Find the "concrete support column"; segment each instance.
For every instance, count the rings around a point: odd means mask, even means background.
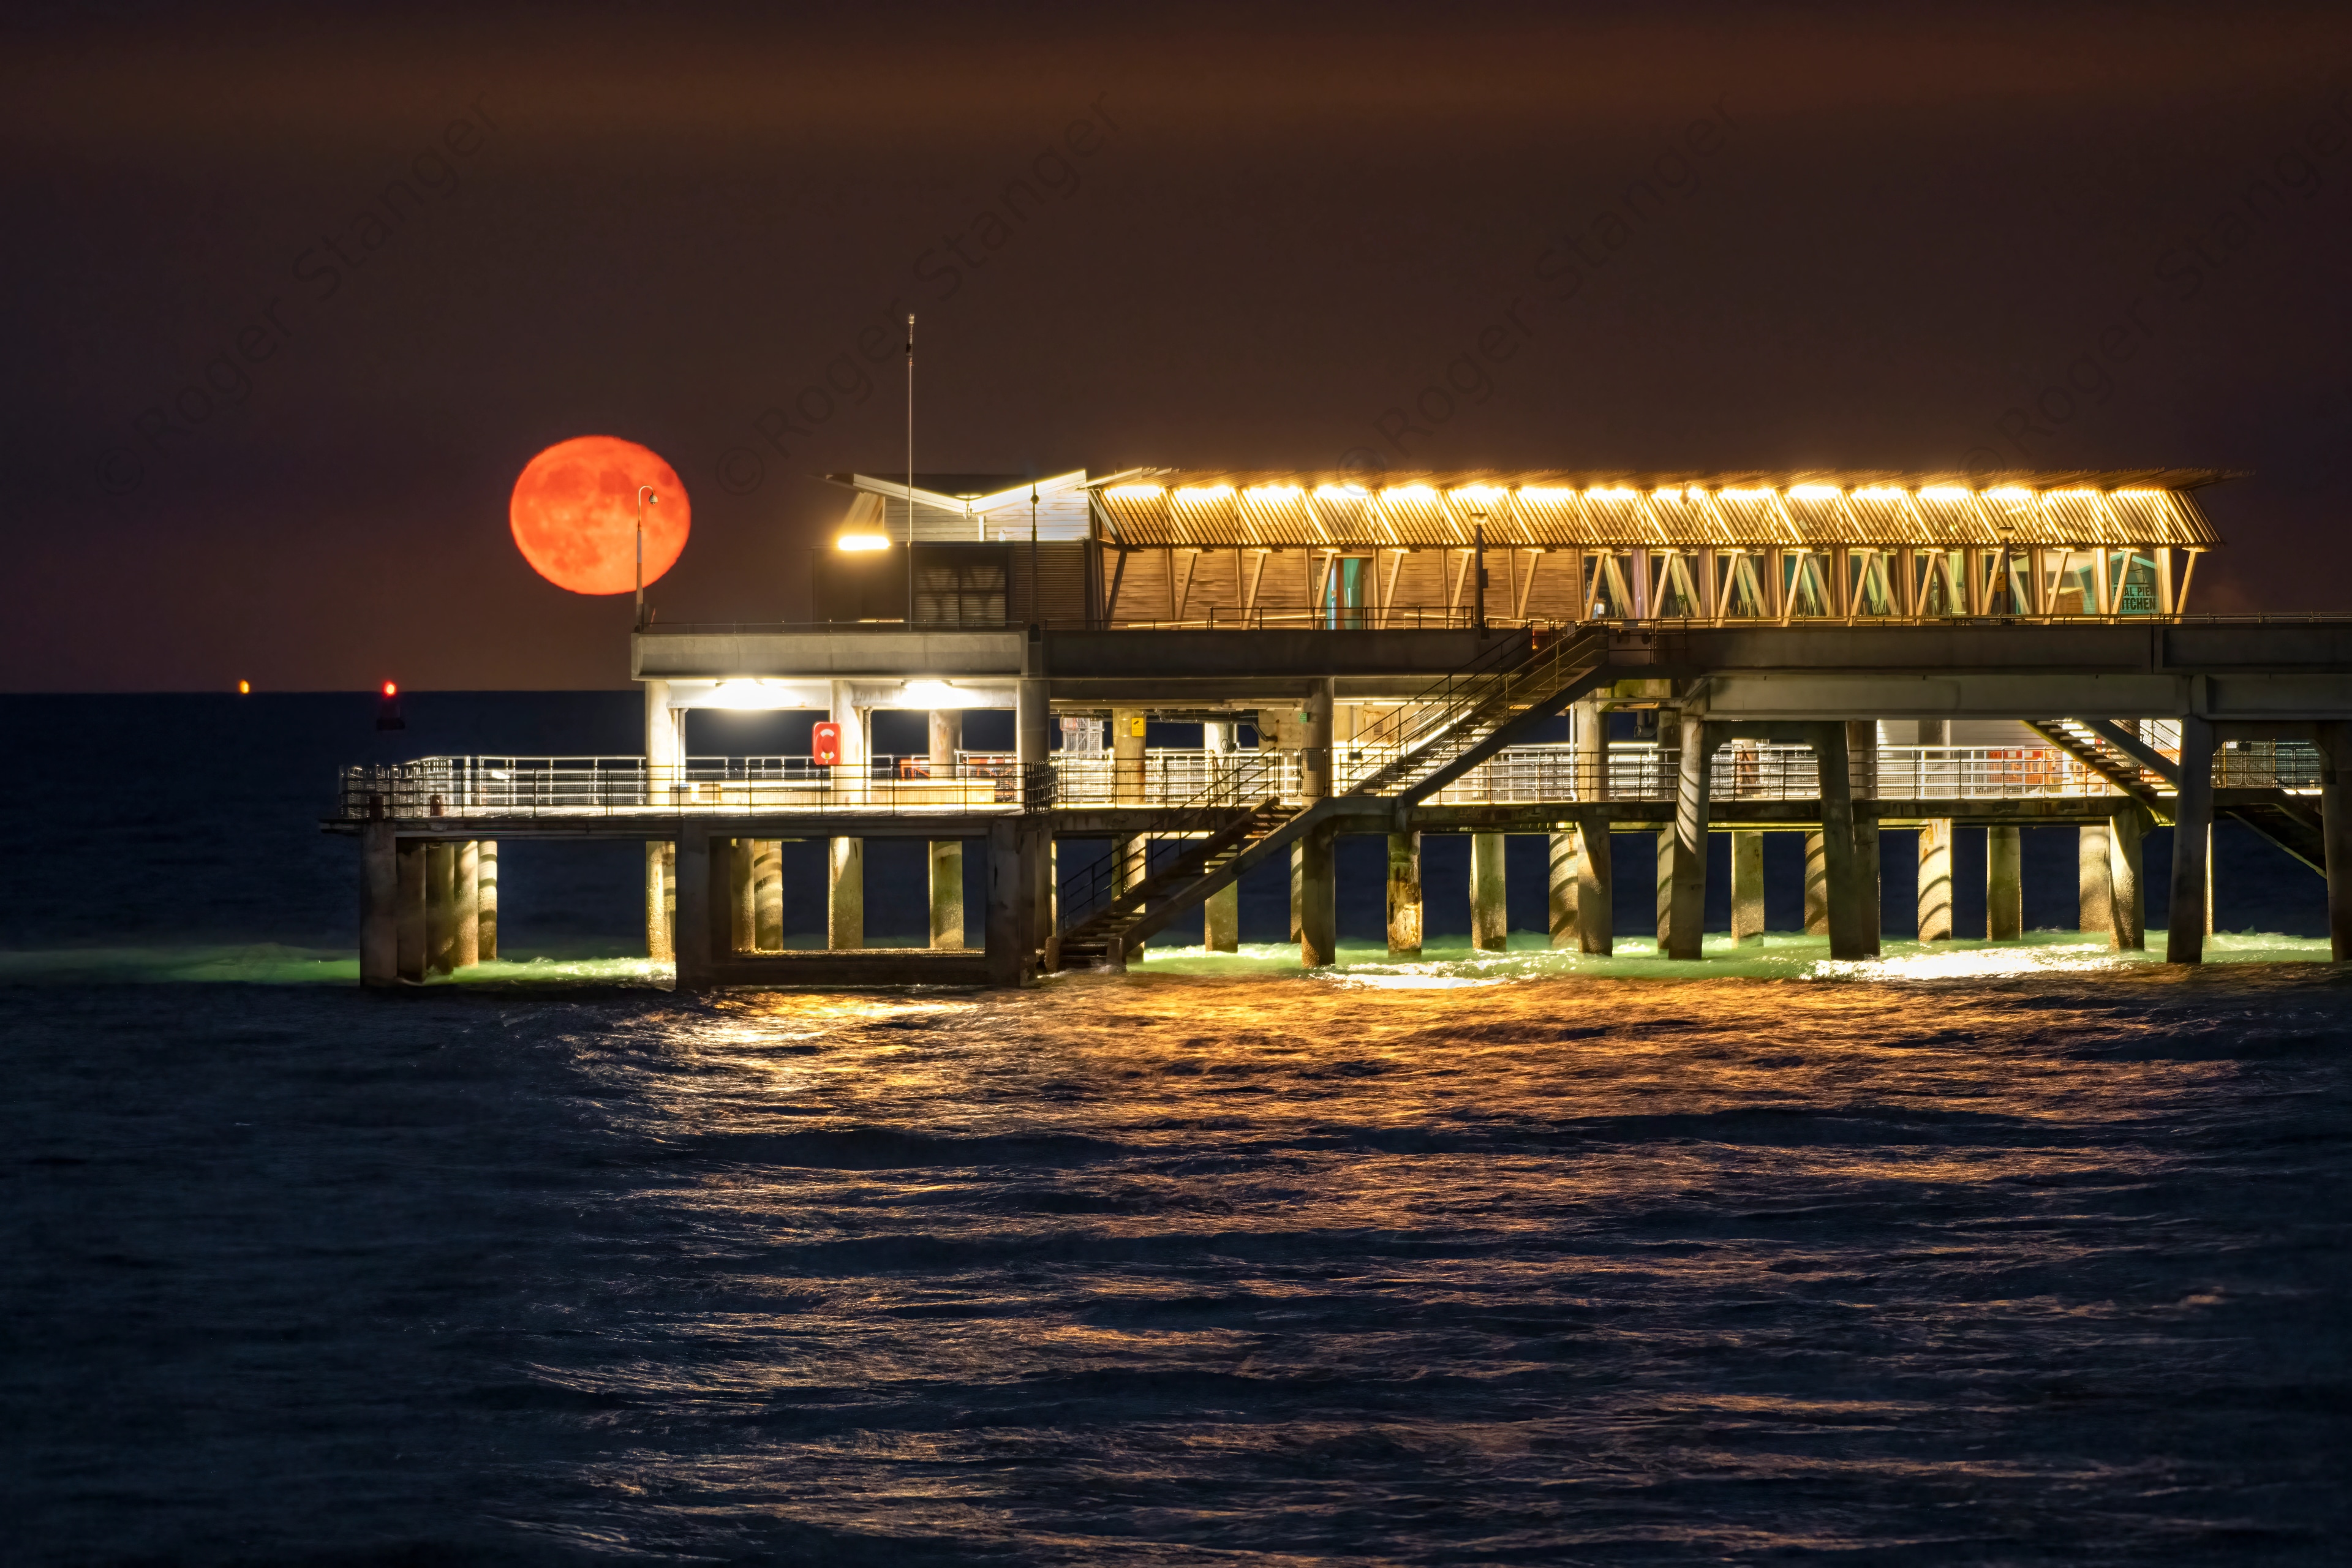
[[[1865,897],[1876,891],[1863,882],[1854,837],[1854,817],[1845,724],[1831,721],[1813,726],[1821,790],[1822,834],[1831,954],[1836,960],[1857,960],[1870,956],[1864,929]],[[1870,912],[1876,913],[1873,898]]]
[[[1301,915],[1303,905],[1304,851],[1297,843],[1293,843],[1290,854],[1289,875],[1289,889],[1288,940],[1294,942],[1301,941]]]
[[[1239,884],[1237,878],[1208,897],[1203,903],[1204,945],[1208,952],[1234,952],[1238,950],[1239,909],[1238,900]]]
[[[1237,879],[1208,897],[1203,905],[1204,945],[1207,951],[1231,952],[1238,951],[1239,882]],[[1230,721],[1210,721],[1203,725],[1203,745],[1215,775],[1230,787],[1237,725]]]
[[[1015,759],[1024,771],[1024,782],[1032,770],[1044,767],[1053,762],[1048,731],[1051,721],[1048,683],[1040,674],[1024,675],[1016,688],[1015,723]],[[1041,644],[1031,642],[1032,658]]]
[[[999,988],[1018,988],[1029,979],[1032,955],[1025,942],[1034,923],[1034,911],[1027,907],[1034,897],[1034,879],[1028,865],[1030,831],[1025,822],[1009,816],[990,823],[986,843],[986,902],[983,920],[983,944],[990,986]]]
[[[1112,893],[1115,898],[1133,890],[1148,879],[1150,873],[1149,857],[1150,841],[1147,836],[1116,837],[1112,841]],[[1143,962],[1147,942],[1139,938],[1127,942],[1120,953],[1108,955],[1113,968]]]
[[[1678,765],[1665,955],[1679,961],[1696,961],[1703,956],[1709,821],[1711,754],[1719,731],[1710,730],[1702,714],[1685,710],[1680,717]]]
[[[835,837],[828,840],[827,947],[833,950],[860,949],[866,946],[862,838]]]
[[[751,889],[753,911],[752,931],[754,947],[761,952],[782,951],[782,840],[750,840]]]
[[[1327,676],[1312,682],[1306,699],[1307,739],[1302,756],[1303,793],[1308,801],[1327,798],[1333,791],[1333,756],[1336,709],[1336,680]]]
[[[2320,802],[2331,957],[2336,963],[2352,962],[2352,727],[2336,721],[2316,725],[2315,736],[2321,762]]]
[[[427,965],[433,973],[448,974],[454,972],[456,907],[455,872],[456,863],[455,844],[436,841],[427,846],[425,915]]]
[[[1994,941],[2013,940],[2022,935],[2021,859],[2021,828],[2013,825],[1995,825],[1987,828],[1987,937]]]
[[[712,863],[731,855],[730,839],[714,839],[707,829],[687,826],[677,843],[672,866],[677,914],[673,944],[676,962],[675,988],[683,994],[709,990],[713,984],[717,944],[725,938],[732,903],[724,865]]]
[[[1934,819],[1921,823],[1917,844],[1917,940],[1923,943],[1949,941],[1954,935],[1953,842],[1955,830],[1951,819]]]
[[[669,707],[670,690],[667,680],[649,679],[644,681],[647,805],[656,808],[673,807],[683,797],[683,711]],[[646,868],[645,900],[648,957],[658,962],[672,959],[675,951],[667,927],[656,931],[657,917],[675,900],[670,870],[675,856],[656,854],[656,845],[648,843]]]
[[[676,846],[669,840],[648,840],[646,844],[645,903],[644,917],[647,957],[656,963],[675,961]]]
[[[929,778],[937,782],[954,782],[956,775],[957,753],[961,748],[963,712],[960,709],[931,710],[928,716],[928,763]]]
[[[1880,834],[1876,815],[1858,808],[1853,814],[1853,835],[1858,882],[1857,897],[1862,900],[1861,932],[1865,956],[1880,955],[1883,913]],[[1851,721],[1845,724],[1853,800],[1874,801],[1877,797],[1878,728],[1875,721]]]
[[[485,840],[478,843],[477,899],[478,909],[477,931],[478,960],[483,963],[499,960],[499,896],[498,846],[496,841]]]
[[[647,766],[648,804],[656,805],[674,803],[683,763],[683,728],[680,710],[671,709],[669,682],[656,679],[644,680],[645,697],[646,752]]]
[[[1575,763],[1574,796],[1580,801],[1602,802],[1609,798],[1607,770],[1607,713],[1597,699],[1589,699],[1573,705],[1572,731]]]
[[[1114,805],[1137,805],[1147,803],[1147,712],[1140,709],[1113,709],[1111,722],[1111,746]]]
[[[1820,830],[1805,833],[1804,922],[1806,933],[1813,935],[1828,935],[1830,929],[1827,859],[1824,837]]]
[[[2113,889],[2108,825],[2100,822],[2078,826],[2078,930],[2086,932],[2110,932],[2113,925]]]
[[[1675,842],[1674,830],[1670,827],[1656,832],[1654,837],[1654,919],[1658,954],[1666,954],[1670,933]]]
[[[961,840],[930,841],[927,864],[929,914],[929,947],[939,950],[963,949],[963,851]],[[929,775],[934,783],[957,784],[957,752],[961,749],[963,713],[960,709],[932,710],[929,715],[928,751]]]
[[[1549,947],[1556,952],[1576,948],[1580,941],[1579,892],[1580,878],[1579,832],[1573,824],[1564,824],[1556,828],[1548,839],[1548,906]]]
[[[1300,952],[1302,965],[1310,968],[1327,966],[1336,962],[1336,884],[1334,866],[1335,828],[1328,823],[1308,829],[1299,841],[1304,851],[1301,860]]]
[[[397,897],[395,958],[397,978],[404,982],[423,983],[429,969],[427,918],[428,847],[422,841],[411,839],[398,841],[395,847]]]
[[[478,847],[476,841],[460,841],[453,846],[453,897],[451,945],[452,969],[469,968],[479,963]]]
[[[963,850],[960,840],[946,840],[929,843],[928,871],[929,922],[929,947],[939,950],[961,950],[964,946]]]
[[[1609,819],[1596,811],[1580,818],[1580,848],[1577,895],[1580,947],[1585,953],[1605,955],[1613,953],[1613,851]]]
[[[727,950],[737,953],[757,951],[757,902],[754,875],[754,841],[738,838],[716,840],[716,852],[725,855],[728,881],[730,917],[727,929]]]
[[[374,988],[395,986],[399,979],[399,849],[392,823],[373,820],[362,827],[361,851],[362,918],[361,926],[361,985]]]
[[[1764,837],[1761,831],[1733,831],[1731,837],[1731,933],[1736,946],[1761,945],[1765,935]]]
[[[1501,834],[1473,834],[1470,881],[1473,949],[1500,952],[1507,948],[1507,911],[1505,850],[1507,838]]]
[[[1421,835],[1417,832],[1392,832],[1388,837],[1386,901],[1388,955],[1393,960],[1412,960],[1420,958],[1423,942],[1423,900],[1421,877]]]
[[[2175,829],[2167,954],[2168,963],[2201,963],[2208,924],[2207,883],[2212,814],[2212,782],[2213,729],[2210,720],[2189,714],[2180,720],[2179,781],[2175,810]]]
[[[2109,930],[2111,948],[2117,951],[2144,951],[2146,946],[2142,840],[2152,819],[2145,807],[2135,803],[2111,819],[2108,839],[2112,916]]]

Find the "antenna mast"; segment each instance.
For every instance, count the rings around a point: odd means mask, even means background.
[[[915,316],[910,311],[907,319],[906,361],[907,374],[907,497],[908,507],[907,542],[907,591],[906,624],[911,627],[916,618],[916,582],[913,551],[915,536],[914,437],[914,347]]]

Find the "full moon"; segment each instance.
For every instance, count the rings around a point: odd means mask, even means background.
[[[585,595],[631,593],[636,584],[635,540],[639,488],[650,485],[653,494],[644,510],[644,582],[653,584],[677,562],[689,535],[689,499],[672,468],[656,453],[635,443],[608,436],[583,436],[547,447],[531,459],[516,482],[510,500],[510,528],[518,548],[533,569],[556,585]]]

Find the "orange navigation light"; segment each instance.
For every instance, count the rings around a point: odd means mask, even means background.
[[[395,682],[387,680],[383,684],[382,694],[384,699],[389,700],[396,698],[397,694],[397,687]]]
[[[251,682],[247,679],[240,679],[237,683],[237,690],[239,695],[249,695],[251,691]]]
[[[379,731],[398,731],[405,729],[404,718],[402,713],[396,681],[387,680],[382,683],[374,727]]]

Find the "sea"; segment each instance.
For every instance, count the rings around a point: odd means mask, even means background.
[[[514,842],[501,848],[501,962],[402,994],[356,987],[357,847],[320,829],[338,765],[435,752],[624,753],[639,744],[634,693],[420,693],[386,734],[367,695],[0,697],[14,765],[0,771],[0,1561],[41,1564],[819,1564],[2336,1563],[2346,1560],[2352,1416],[2352,982],[2327,962],[2320,879],[2232,824],[2217,832],[2215,963],[2188,971],[2076,932],[2072,830],[2027,832],[2027,942],[1906,940],[1908,835],[1888,832],[1885,956],[1843,964],[1800,930],[1795,841],[1769,840],[1772,937],[1678,964],[1657,956],[1638,838],[1619,839],[1619,952],[1604,960],[1546,951],[1540,840],[1513,841],[1511,950],[1470,950],[1464,842],[1428,840],[1429,948],[1393,963],[1381,942],[1381,846],[1342,843],[1340,963],[1308,973],[1286,943],[1282,874],[1244,886],[1242,952],[1210,955],[1179,930],[1126,974],[1073,973],[1023,991],[744,992],[681,997],[642,955],[635,847]],[[920,861],[869,849],[870,940],[921,941]],[[697,720],[696,752],[793,750],[760,715]],[[814,942],[817,845],[787,860],[787,926]],[[1981,836],[1962,832],[1960,931],[1981,930]],[[2165,921],[2162,833],[2148,843],[2151,928]]]

